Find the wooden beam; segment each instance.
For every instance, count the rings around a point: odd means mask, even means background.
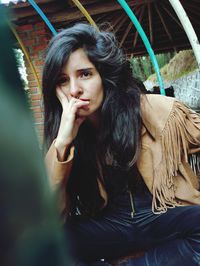
[[[129,17],[124,14],[124,16],[122,20],[118,23],[114,29],[115,34],[116,34],[125,22],[128,18]]]
[[[199,0],[192,0],[192,1],[197,3],[199,6]]]
[[[158,38],[156,44],[155,42],[153,47],[155,46],[159,46],[157,45],[161,44],[161,46],[165,44],[169,46],[170,47],[172,47],[171,49],[172,50],[173,48],[170,41],[168,40],[170,39],[166,38],[162,37],[164,38]],[[178,44],[181,43],[188,43],[189,45],[189,41],[186,35],[185,34],[183,35],[177,36],[177,40],[176,38]],[[126,43],[128,45],[126,46],[132,47],[132,41],[128,39]],[[140,41],[137,46],[137,47],[142,46],[144,46],[143,42],[141,41]]]
[[[129,34],[131,27],[132,29],[133,24],[134,23],[130,22],[127,29],[126,30],[123,36],[119,45],[119,47],[122,47],[123,44],[128,35],[128,32]],[[136,8],[135,8],[134,12],[136,16],[137,16],[139,12],[140,6]]]
[[[123,12],[119,17],[118,15],[116,19],[114,19],[114,21],[112,23],[113,28],[115,28],[122,19],[123,19],[125,15]]]
[[[199,17],[200,12],[200,8],[195,9],[189,8],[185,8],[185,10],[187,14],[190,13],[191,13]],[[193,15],[189,16],[192,17],[192,16]]]
[[[188,1],[184,1],[184,2],[183,6],[186,11],[186,6],[188,6],[188,8],[191,8],[195,10],[197,9],[198,11],[199,7],[199,4],[192,4],[191,1],[192,0]]]
[[[133,48],[131,45],[131,42],[129,42],[129,45],[127,49],[126,47],[126,54],[131,54],[132,52],[135,56],[135,54],[139,54],[143,55],[144,54],[148,54],[143,44],[141,44],[134,49]],[[159,43],[155,45],[154,45],[153,49],[155,53],[156,53],[164,51],[174,51],[174,47],[171,46],[166,43]],[[188,40],[184,40],[180,39],[180,40],[176,47],[178,49],[176,50],[191,49],[191,46]]]
[[[93,15],[101,14],[106,12],[106,13],[118,10],[122,9],[121,8],[120,3],[119,5],[116,1],[114,2],[108,2],[102,5],[103,4],[94,4],[94,5],[87,8],[88,13],[92,16]],[[79,14],[81,13],[73,12],[76,10],[71,10],[67,12],[65,11],[58,13],[60,14],[53,15],[55,14],[49,16],[50,21],[54,23],[63,21],[80,19],[82,15]],[[131,5],[136,5],[135,3]]]
[[[119,46],[121,48],[128,34],[131,29],[133,24],[131,23],[133,22],[130,22],[121,40]]]
[[[80,0],[81,4],[85,6],[84,7],[88,5],[93,4],[97,2],[97,0]],[[72,0],[64,0],[70,4],[70,6],[74,6],[75,7],[76,6]]]
[[[171,42],[173,43],[173,39],[171,34],[162,16],[162,15],[159,10],[156,3],[155,4],[155,8],[158,14],[162,24]]]
[[[151,4],[149,1],[147,4],[148,9],[148,13],[149,27],[150,41],[152,45],[153,43],[153,35],[152,20],[151,8]]]
[[[69,21],[74,20],[80,20],[80,19],[85,16],[78,11],[76,7],[64,9],[56,14],[54,14],[54,13],[52,9],[54,8],[52,6],[51,9],[49,3],[48,5],[44,5],[42,8],[43,12],[47,15],[49,13],[53,13],[53,14],[49,14],[48,18],[51,22],[52,23],[56,23]],[[119,10],[123,10],[120,4],[119,5],[117,1],[114,1],[110,2],[98,3],[88,6],[87,9],[88,13],[92,16],[94,15],[107,13],[112,12]],[[34,9],[29,5],[27,8],[20,8],[23,9],[20,13],[14,12],[13,16],[13,20],[15,21],[21,18],[24,18],[34,16],[36,13]],[[138,2],[138,1],[134,0],[136,1],[131,1],[129,5],[130,7],[134,7],[138,5]],[[60,5],[57,3],[54,4],[55,10],[58,10]],[[146,0],[140,0],[139,5],[142,5],[146,3]],[[152,2],[155,0],[150,0],[148,1]],[[63,7],[63,1],[62,3],[61,7],[62,5]],[[53,1],[52,4],[54,3]]]
[[[100,29],[101,30],[107,30],[113,32],[114,30],[113,24],[112,22],[115,17],[116,17],[113,13],[110,15],[106,13],[107,14],[105,14],[101,16],[96,18],[93,16],[95,22]]]
[[[108,14],[104,14],[100,16],[96,19],[95,20],[96,23],[100,23],[101,20],[105,20],[104,19],[107,15]]]
[[[197,23],[195,24],[200,25],[200,20],[195,18],[194,17],[193,15],[191,18],[190,16],[190,19],[191,21]],[[197,31],[197,28],[195,27],[195,31],[197,32],[199,32],[199,30]],[[195,26],[196,26],[196,25],[192,25]]]
[[[179,25],[182,30],[183,28],[183,27],[179,21],[178,22],[177,17],[176,19],[172,13],[171,13],[169,9],[168,9],[161,3],[162,8],[163,8],[170,17]]]
[[[147,53],[145,48],[144,50],[142,46],[140,49],[135,50],[131,51],[133,50],[128,50],[126,54],[129,55],[133,54],[133,56],[139,55],[143,56],[141,55],[148,55],[148,53]],[[173,51],[172,50],[170,46],[166,46],[160,47],[157,46],[153,48],[155,53],[160,53],[169,51]],[[191,47],[189,43],[188,44],[184,43],[186,44],[181,44],[177,45],[176,49],[179,51],[180,50],[186,49],[190,48],[191,50]]]
[[[197,16],[197,20],[199,18],[200,10],[200,5],[197,5],[196,8],[192,8],[188,7],[188,3],[184,3],[184,6],[183,6],[185,10],[186,14],[187,13],[191,20],[193,19],[194,15]]]
[[[39,15],[33,7],[29,5],[29,6],[22,8],[21,8],[14,10],[11,17],[12,21],[14,21],[18,20],[23,19],[27,20],[32,18],[33,16],[37,16],[39,19],[40,17]],[[39,6],[46,16],[49,18],[49,14],[58,13],[63,11],[60,10],[67,9],[65,10],[70,10],[69,6],[65,5],[63,5],[63,3],[59,5],[57,4],[56,6],[55,2],[51,2],[46,5],[43,4],[39,5]],[[79,10],[76,8],[74,8],[75,11]],[[79,13],[81,13],[80,11]]]
[[[141,12],[138,21],[139,19],[140,25],[143,18],[145,7],[144,5],[141,9]],[[138,36],[138,31],[136,31],[133,42],[133,47],[135,48],[137,42]]]
[[[11,5],[10,3],[10,7],[13,9],[19,9],[25,7],[29,7],[32,5],[27,1],[25,2],[21,2],[13,5],[13,4]],[[39,0],[35,1],[36,3],[37,4],[45,4],[56,1],[54,0]]]
[[[31,4],[27,1],[25,2],[20,2],[16,4],[10,4],[13,9],[15,9],[25,7],[31,6]],[[54,2],[54,3],[58,5],[60,3],[55,3],[58,1],[52,0],[35,0],[36,4],[46,4]],[[97,0],[81,0],[81,4],[84,5],[92,4],[97,2]],[[66,0],[66,3],[65,4],[71,6],[75,7],[76,6],[73,2],[72,0]],[[64,0],[63,3],[64,4]]]

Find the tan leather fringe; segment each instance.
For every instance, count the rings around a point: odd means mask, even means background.
[[[174,179],[179,169],[179,164],[181,164],[181,157],[184,156],[187,163],[188,161],[188,150],[189,144],[200,145],[200,141],[190,132],[191,128],[188,128],[186,121],[189,121],[195,129],[200,129],[200,121],[199,117],[196,113],[189,109],[184,105],[176,101],[171,112],[167,123],[161,135],[162,154],[162,158],[158,166],[154,171],[153,198],[152,205],[152,209],[154,213],[162,213],[167,211],[167,208],[171,208],[182,205],[175,198],[175,192],[176,188],[174,183]],[[197,166],[196,170],[199,166],[198,165],[199,160],[198,158],[195,165]]]
[[[191,166],[191,167],[194,172],[196,176],[200,177],[200,153],[196,154],[191,154],[189,157],[189,162]]]

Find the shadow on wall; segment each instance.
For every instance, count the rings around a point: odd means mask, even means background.
[[[50,191],[41,153],[40,153],[37,140],[33,126],[33,120],[30,114],[20,79],[17,71],[16,64],[13,52],[10,33],[6,24],[6,12],[0,4],[0,35],[1,37],[0,48],[3,53],[1,54],[0,67],[0,122],[1,126],[0,135],[0,145],[1,149],[0,156],[0,245],[0,265],[3,266],[59,266],[70,265],[69,258],[66,254],[66,245],[59,223],[58,215],[55,206],[55,201]]]

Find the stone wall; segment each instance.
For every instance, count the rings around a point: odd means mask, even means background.
[[[188,105],[193,109],[200,111],[200,70],[196,70],[196,71],[192,73],[182,77],[176,80],[171,82],[172,87],[173,85],[175,97]]]
[[[167,82],[164,81],[164,88],[168,88],[172,86],[174,90],[174,93],[175,97],[193,109],[199,112],[200,112],[200,71],[199,69],[195,71],[176,80],[169,81]],[[156,93],[160,93],[158,81],[156,84],[148,80],[144,82],[146,89],[154,93]],[[155,91],[156,88],[156,92]]]

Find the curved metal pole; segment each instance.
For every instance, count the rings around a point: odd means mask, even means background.
[[[41,96],[42,94],[41,84],[38,76],[34,66],[32,63],[27,51],[27,50],[24,45],[18,34],[12,25],[8,22],[8,24],[10,28],[17,40],[27,60],[32,70],[34,76],[38,84],[38,86]]]
[[[98,30],[98,28],[96,24],[90,15],[80,2],[81,1],[76,0],[72,0],[74,3],[79,9],[83,15],[87,18],[88,22]]]
[[[34,0],[28,0],[28,1],[34,8],[44,21],[54,36],[58,34],[57,33],[55,29],[46,16],[43,12],[35,2]]]
[[[199,69],[200,67],[200,45],[197,36],[191,23],[182,5],[179,0],[169,0],[179,19],[186,33],[192,47],[198,64]]]
[[[125,0],[118,0],[118,1],[125,11],[130,18],[137,30],[141,37],[148,52],[152,62],[157,75],[158,80],[160,87],[160,93],[165,96],[165,92],[163,82],[160,73],[160,71],[157,60],[151,46],[149,41],[145,33],[136,17],[128,5]]]

